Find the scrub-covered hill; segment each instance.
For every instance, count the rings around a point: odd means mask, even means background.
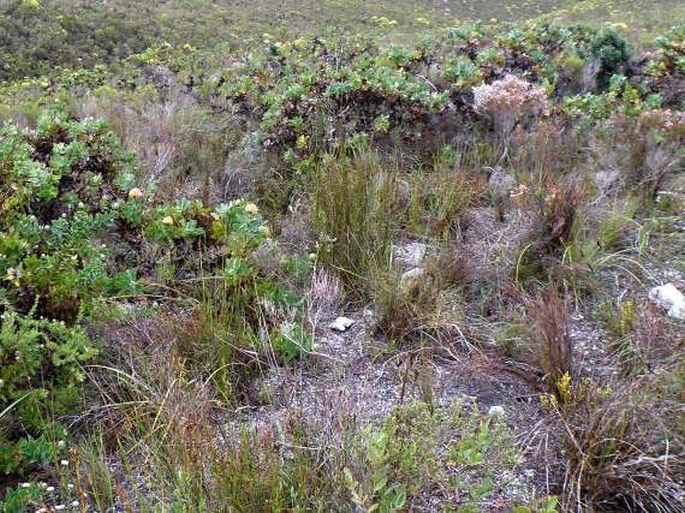
[[[667,14],[639,2],[518,3],[416,2],[110,2],[12,2],[2,18],[6,79],[0,91],[0,511],[237,511],[679,512],[685,510],[685,297],[685,86],[685,26],[676,24],[680,5]]]

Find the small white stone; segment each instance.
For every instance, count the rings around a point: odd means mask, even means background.
[[[30,483],[26,482],[21,484],[21,488],[28,488],[32,485]]]
[[[428,247],[425,243],[414,242],[404,245],[397,245],[392,247],[393,260],[402,268],[406,269],[408,268],[417,267],[421,265],[427,253]]]
[[[53,508],[57,511],[60,511],[66,509],[66,506],[61,504],[57,505]]]
[[[671,283],[665,285],[652,288],[649,293],[649,298],[656,304],[667,310],[668,315],[674,318],[685,320],[685,296]]]
[[[54,486],[48,486],[46,489],[47,492],[53,492],[55,490]]]
[[[354,320],[344,317],[339,317],[329,325],[329,328],[340,332],[344,332],[352,326],[355,322]]]
[[[64,459],[60,461],[60,464],[63,466],[67,466],[69,465],[69,461]]]
[[[488,411],[488,415],[490,416],[497,417],[503,417],[505,414],[505,410],[502,406],[496,405],[495,406],[491,406]]]

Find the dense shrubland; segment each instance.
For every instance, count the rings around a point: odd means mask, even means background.
[[[685,47],[683,25],[663,32],[644,55],[614,29],[550,24],[488,27],[472,22],[405,46],[362,36],[287,39],[276,35],[244,48],[153,45],[156,27],[118,56],[102,40],[89,41],[111,65],[47,71],[34,56],[15,53],[14,73],[41,76],[3,83],[0,104],[0,236],[0,434],[5,512],[70,503],[99,510],[374,511],[428,510],[483,511],[681,511],[684,498],[682,323],[649,303],[644,289],[670,276],[682,284]],[[318,395],[348,369],[381,373],[395,366],[393,404],[378,410]],[[475,380],[515,381],[519,396],[499,388],[500,398],[443,396],[435,379],[452,365]],[[335,347],[325,325],[345,309],[367,319],[364,330]],[[22,2],[4,23],[19,27],[37,14],[31,2]],[[546,477],[530,491],[509,492],[530,468]],[[420,257],[398,256],[409,242],[424,248]],[[305,403],[322,400],[324,409],[306,410]],[[85,43],[76,40],[66,47],[77,52]],[[361,347],[352,362],[348,346]],[[60,56],[71,67],[79,58]]]

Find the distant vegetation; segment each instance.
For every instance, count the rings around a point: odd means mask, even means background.
[[[329,36],[347,34],[375,35],[396,42],[410,42],[428,31],[437,33],[457,24],[480,19],[489,24],[530,20],[553,21],[611,22],[634,34],[634,40],[647,44],[654,37],[653,30],[666,27],[684,14],[682,4],[672,0],[662,0],[658,3],[626,0],[573,2],[565,0],[546,0],[508,3],[473,0],[447,3],[435,0],[420,2],[401,0],[368,2],[363,0],[327,1],[269,1],[152,0],[141,3],[133,0],[4,0],[0,5],[0,80],[11,80],[50,73],[56,68],[90,67],[116,61],[154,45],[166,42],[178,47],[188,44],[200,48],[211,48],[218,44],[229,43],[234,47],[260,43],[265,38],[295,38],[299,36]]]
[[[667,281],[685,288],[683,209],[685,205],[685,28],[643,2],[523,2],[519,11],[498,2],[467,2],[446,16],[443,2],[292,2],[162,2],[8,1],[0,21],[2,74],[0,88],[0,504],[0,511],[344,511],[681,512],[685,502],[685,345],[682,322],[648,299],[649,288]]]

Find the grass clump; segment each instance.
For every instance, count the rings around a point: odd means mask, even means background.
[[[549,391],[555,394],[558,398],[563,399],[565,393],[559,386],[568,376],[572,376],[574,372],[574,348],[569,329],[568,303],[554,287],[550,286],[535,300],[530,303],[529,314],[533,324],[531,332],[531,337],[535,346],[534,353],[539,359],[539,365],[544,374],[544,380]]]
[[[319,260],[336,269],[351,291],[365,293],[362,285],[365,277],[374,266],[385,266],[390,257],[390,247],[396,237],[399,208],[397,186],[397,172],[393,167],[382,163],[379,156],[372,153],[363,153],[352,157],[324,158],[320,168],[315,171],[313,194],[313,227],[319,234]]]
[[[620,388],[600,387],[588,380],[568,383],[566,405],[560,406],[558,411],[565,434],[564,439],[568,452],[567,473],[569,484],[564,507],[573,508],[583,504],[593,504],[599,511],[619,508],[631,511],[652,510],[677,512],[682,504],[681,487],[676,481],[685,471],[682,449],[682,440],[678,439],[672,422],[680,407],[669,399],[660,403],[654,393],[660,394],[660,379],[651,380],[644,377]],[[660,411],[656,425],[651,419]],[[676,410],[668,412],[658,409],[663,407]]]

